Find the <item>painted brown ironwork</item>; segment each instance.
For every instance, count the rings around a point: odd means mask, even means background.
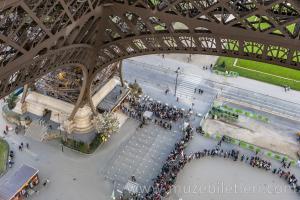
[[[83,100],[89,99],[94,92],[94,86],[103,84],[116,70],[114,63],[126,58],[142,55],[162,53],[173,53],[204,54],[234,57],[266,62],[300,70],[300,0],[294,0],[5,0],[0,0],[0,97],[3,97],[17,88],[27,84],[33,83],[38,79],[60,67],[81,65],[86,69],[88,75],[86,80],[88,89],[84,88],[81,92],[84,96]]]

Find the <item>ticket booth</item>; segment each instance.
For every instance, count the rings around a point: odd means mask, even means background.
[[[22,200],[26,199],[37,184],[39,183],[38,170],[34,168],[27,165],[23,165],[2,185],[0,185],[0,200]]]

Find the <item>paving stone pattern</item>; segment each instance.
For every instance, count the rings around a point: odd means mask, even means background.
[[[120,146],[110,162],[109,161],[106,168],[104,171],[104,176],[115,183],[115,189],[121,191],[124,187],[128,180],[130,180],[132,175],[134,175],[137,181],[142,187],[146,186],[151,186],[153,182],[152,179],[156,177],[160,171],[162,166],[168,155],[172,150],[176,142],[180,140],[181,134],[179,131],[172,131],[166,130],[160,127],[153,124],[150,124],[141,129],[137,129],[130,139]]]

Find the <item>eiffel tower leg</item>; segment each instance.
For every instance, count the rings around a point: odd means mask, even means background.
[[[21,109],[22,113],[25,113],[27,110],[26,104],[25,99],[26,101],[26,96],[28,95],[29,85],[27,84],[25,85],[24,86],[24,87],[20,102],[21,104]]]
[[[123,61],[122,60],[118,62],[118,71],[120,79],[121,84],[122,88],[124,85],[123,72],[122,68],[123,70]]]
[[[85,66],[81,66],[83,77],[82,85],[81,88],[79,96],[69,117],[68,120],[72,121],[74,119],[75,115],[78,110],[82,105],[83,100],[84,102],[84,97],[86,93],[87,89],[88,77],[88,70]]]

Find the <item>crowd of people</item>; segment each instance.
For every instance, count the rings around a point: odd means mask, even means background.
[[[180,141],[179,142],[175,144],[175,147],[169,155],[165,163],[164,164],[160,173],[154,180],[153,186],[152,186],[150,191],[149,192],[145,194],[144,199],[147,200],[159,200],[161,199],[168,194],[174,185],[176,181],[176,178],[181,169],[183,169],[186,163],[190,160],[186,155],[184,152],[187,143],[191,140],[193,133],[191,126],[188,126],[184,132],[182,137]]]
[[[265,160],[264,160],[257,156],[253,157],[251,157],[250,164],[252,167],[256,167],[255,166],[259,168],[262,168],[268,171],[271,170],[271,163]]]
[[[153,113],[155,117],[162,120],[177,121],[181,118],[185,117],[184,116],[184,111],[181,109],[176,108],[162,103],[158,101],[146,99],[138,99],[128,96],[129,107],[122,105],[121,108],[122,111],[127,114],[131,117],[137,119],[142,120],[142,116],[145,111],[149,111]]]
[[[171,122],[164,121],[160,120],[154,119],[154,123],[166,129],[172,130],[170,129],[172,129],[172,125]]]

